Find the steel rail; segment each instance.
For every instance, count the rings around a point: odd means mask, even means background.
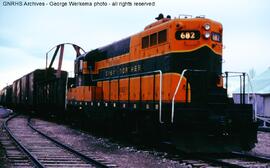
[[[247,158],[249,160],[263,162],[270,162],[270,158],[265,157],[261,156],[257,156],[250,154],[238,152],[230,152],[232,153],[228,153],[228,155],[236,158],[238,157],[241,158]],[[205,160],[211,162],[215,164],[221,165],[227,167],[240,168],[244,168],[245,166],[238,165],[235,163],[230,163],[225,161],[219,160],[223,157],[219,158],[213,158],[205,156],[199,156],[196,158],[203,160]]]
[[[252,154],[237,152],[232,152],[232,155],[240,157],[245,157],[249,159],[253,159],[255,161],[266,162],[270,162],[270,158],[263,156],[257,156]]]
[[[231,163],[229,163],[225,161],[219,160],[219,158],[213,158],[212,154],[211,156],[210,156],[200,153],[187,153],[187,152],[176,149],[175,154],[177,154],[179,158],[179,160],[199,160],[204,162],[210,165],[214,166],[218,166],[234,168],[246,168],[246,167]],[[192,166],[192,163],[188,163],[191,164]]]
[[[30,151],[21,143],[17,140],[17,138],[13,135],[12,131],[8,128],[8,122],[12,119],[16,117],[18,115],[14,115],[12,116],[5,121],[3,125],[4,125],[4,129],[8,132],[9,135],[13,140],[23,151],[28,157],[35,165],[36,166],[39,168],[45,168],[45,167],[36,157],[32,155]]]
[[[222,157],[214,158],[213,158],[212,154],[211,156],[198,154],[197,153],[193,154],[194,153],[188,153],[184,152],[183,154],[186,158],[190,159],[190,158],[192,159],[201,160],[211,165],[226,167],[235,168],[244,168],[246,167],[235,164],[220,160],[221,158],[222,160]]]
[[[233,168],[247,168],[245,166],[241,166],[236,164],[230,163],[224,161],[218,160],[220,159],[215,159],[204,157],[202,157],[202,160],[212,162],[210,163],[217,164],[219,166],[221,166]]]
[[[34,127],[30,122],[30,118],[28,118],[28,126],[35,131],[44,137],[53,142],[57,145],[61,147],[78,156],[84,160],[91,164],[95,164],[95,166],[102,168],[109,168],[108,166],[93,159],[85,155],[74,149],[73,149],[70,147],[56,140],[51,137],[40,131],[35,128]]]

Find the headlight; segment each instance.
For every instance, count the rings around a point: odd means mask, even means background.
[[[204,28],[206,31],[210,30],[211,26],[210,28],[210,24],[206,23],[204,26]]]
[[[209,32],[205,32],[204,36],[206,39],[210,38],[210,33]]]

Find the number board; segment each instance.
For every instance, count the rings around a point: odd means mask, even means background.
[[[196,31],[188,30],[186,31],[177,31],[175,34],[175,38],[178,40],[196,40],[200,39],[200,32],[195,30]]]
[[[213,32],[212,33],[211,37],[213,41],[220,42],[222,42],[222,39],[221,34]]]

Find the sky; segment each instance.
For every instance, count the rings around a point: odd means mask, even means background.
[[[155,6],[149,7],[120,7],[105,6],[91,7],[75,7],[47,6],[43,7],[31,6],[5,6],[6,1],[0,0],[0,88],[4,87],[20,77],[36,69],[45,67],[45,58],[46,52],[56,45],[60,43],[68,42],[77,44],[87,51],[103,46],[131,35],[139,32],[143,30],[145,26],[155,21],[154,18],[160,13],[174,17],[184,14],[195,16],[204,15],[209,18],[219,22],[223,24],[223,71],[248,71],[253,68],[257,75],[261,73],[270,66],[270,55],[268,49],[270,46],[270,23],[269,19],[270,13],[270,0],[206,0],[202,1],[196,0],[125,0],[132,2],[155,2]],[[65,52],[63,65],[63,69],[72,72],[75,55],[70,47]],[[39,0],[37,1],[25,1],[28,2],[69,2],[69,0]],[[122,2],[122,0],[87,0],[87,2]],[[84,0],[72,0],[79,2],[84,2]],[[53,53],[49,53],[50,57]]]

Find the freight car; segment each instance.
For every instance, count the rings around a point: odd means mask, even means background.
[[[3,88],[0,92],[0,104],[4,106],[11,107],[12,95],[12,86],[7,86]]]
[[[46,82],[42,85],[36,84],[36,97],[33,97],[34,107],[38,109],[48,107],[48,102],[53,101],[52,107],[60,109],[66,104],[65,116],[75,119],[92,129],[106,130],[110,133],[117,133],[123,135],[139,136],[152,141],[160,140],[172,142],[183,150],[202,152],[221,152],[234,150],[251,149],[257,141],[257,125],[253,118],[252,106],[244,103],[235,105],[227,95],[227,89],[223,87],[222,64],[222,37],[223,29],[221,23],[202,17],[191,18],[187,17],[173,19],[169,16],[165,18],[161,14],[154,23],[149,25],[141,32],[103,47],[98,48],[77,56],[75,60],[75,77],[67,79],[65,72],[60,87],[52,84],[48,86]],[[13,94],[14,104],[18,104],[24,100],[18,95]],[[13,93],[19,93],[15,88],[20,86],[22,82],[14,81],[13,86]],[[48,95],[58,95],[59,88],[61,97],[55,99]],[[67,87],[66,100],[63,90]],[[40,80],[44,79],[37,79],[38,84]],[[66,81],[67,86],[63,86]]]
[[[42,112],[43,111],[54,111],[63,112],[65,109],[65,102],[67,79],[67,72],[61,70],[61,74],[59,78],[56,77],[56,71],[53,69],[48,69],[46,70],[42,69],[38,69],[14,81],[12,85],[8,86],[1,91],[1,98],[0,102],[5,106],[12,107],[15,109],[22,111],[29,111],[29,110]]]

